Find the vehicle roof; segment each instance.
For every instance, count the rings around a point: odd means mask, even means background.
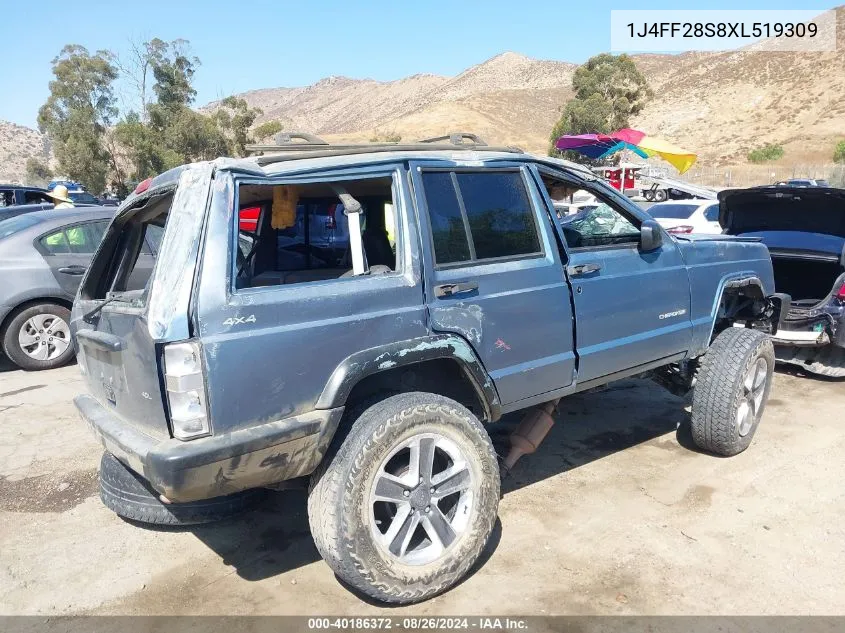
[[[36,226],[43,226],[47,224],[58,226],[82,221],[109,218],[113,217],[117,207],[87,206],[89,207],[67,208],[57,209],[53,208],[33,211],[23,214],[29,217],[38,220],[38,224],[32,224],[33,228]],[[12,217],[22,217],[20,215]]]
[[[21,189],[33,191],[43,192],[47,192],[46,188],[41,187],[33,186],[18,184],[6,184],[0,183],[0,188],[9,189]]]
[[[668,200],[654,203],[652,206],[680,205],[699,206],[707,204],[716,204],[718,201],[714,199],[708,199],[694,198],[690,199]]]
[[[254,157],[232,160],[231,165],[236,168],[240,165],[251,170],[260,169],[266,176],[303,171],[308,171],[348,166],[374,165],[408,161],[436,161],[479,166],[484,163],[499,162],[541,163],[575,172],[591,179],[597,178],[587,167],[569,161],[547,156],[540,156],[526,153],[478,149],[456,149],[435,149],[384,151],[348,154],[338,153],[327,155],[314,155],[318,152],[298,152],[285,155],[282,160],[263,165],[260,160],[268,157]]]

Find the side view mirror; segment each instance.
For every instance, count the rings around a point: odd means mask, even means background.
[[[650,252],[660,248],[663,243],[663,235],[658,223],[653,220],[645,220],[641,225],[640,249],[644,252]]]

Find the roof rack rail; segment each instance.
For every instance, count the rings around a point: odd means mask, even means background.
[[[489,146],[476,135],[469,133],[452,133],[446,136],[432,138],[410,143],[381,143],[331,144],[316,136],[307,133],[295,132],[287,132],[276,135],[274,144],[249,144],[244,148],[249,152],[269,152],[254,159],[262,166],[282,161],[331,156],[399,151],[465,151],[478,150],[514,153],[523,153],[521,149],[509,146],[503,147]]]
[[[419,143],[438,143],[442,141],[448,141],[453,145],[459,146],[466,145],[487,146],[487,143],[478,136],[472,133],[460,132],[454,132],[447,135],[420,140]],[[470,143],[463,142],[468,139]]]

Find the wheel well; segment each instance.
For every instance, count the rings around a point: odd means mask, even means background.
[[[712,338],[716,337],[720,332],[729,327],[736,321],[746,321],[759,319],[766,309],[766,302],[762,287],[757,283],[746,283],[742,285],[727,286],[723,291],[718,310]]]
[[[439,358],[394,368],[367,376],[356,384],[346,401],[346,410],[350,411],[364,403],[371,404],[379,399],[400,393],[414,391],[435,393],[457,401],[468,409],[482,421],[486,421],[488,414],[474,383],[456,360],[448,358]]]
[[[18,313],[34,305],[49,303],[61,306],[69,310],[72,308],[72,302],[60,298],[52,297],[42,297],[27,300],[21,303],[8,312],[0,325],[0,337],[4,336],[9,323]]]

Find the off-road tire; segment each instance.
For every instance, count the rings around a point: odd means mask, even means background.
[[[13,313],[0,334],[0,341],[4,353],[15,365],[27,371],[36,371],[56,368],[67,364],[74,356],[73,345],[69,345],[63,354],[50,360],[37,360],[32,358],[22,349],[18,340],[18,334],[27,320],[40,314],[48,314],[56,316],[64,320],[66,324],[70,325],[70,311],[66,308],[55,303],[45,302],[20,308]]]
[[[253,508],[266,496],[265,489],[253,489],[225,496],[192,502],[164,504],[159,499],[159,493],[154,490],[148,482],[128,468],[107,451],[102,457],[100,468],[100,496],[103,504],[121,517],[138,523],[165,526],[185,526],[209,523],[232,517]]]
[[[414,603],[441,593],[460,581],[477,560],[488,540],[495,524],[500,490],[500,479],[496,455],[488,435],[479,420],[459,403],[436,394],[411,392],[391,396],[367,408],[354,422],[346,438],[332,449],[312,476],[308,502],[308,512],[312,535],[320,554],[340,579],[355,589],[379,601],[398,604]],[[431,432],[447,436],[459,446],[473,472],[475,484],[472,516],[465,530],[440,558],[426,565],[406,565],[384,553],[372,537],[370,526],[369,489],[379,465],[395,446],[413,435]]]
[[[772,342],[766,334],[756,330],[740,328],[728,328],[717,336],[702,359],[693,393],[691,424],[693,442],[700,448],[720,456],[730,456],[738,454],[748,448],[759,425],[771,388],[775,357]],[[766,382],[762,402],[753,425],[746,435],[740,436],[737,413],[743,399],[743,382],[749,370],[759,357],[765,359],[767,366]]]

